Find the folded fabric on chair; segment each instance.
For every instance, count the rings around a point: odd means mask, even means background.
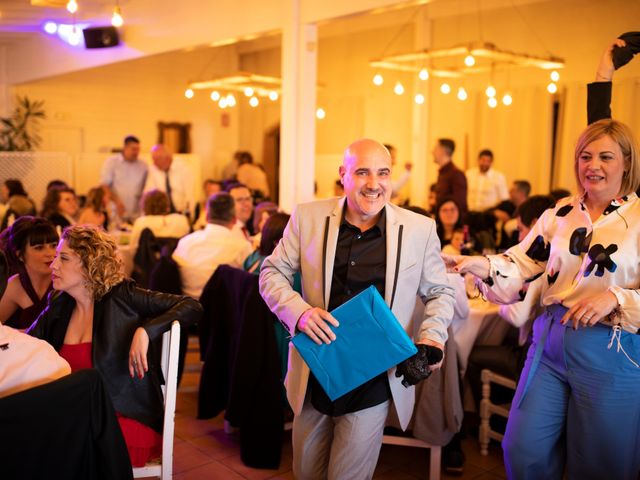
[[[418,350],[373,285],[331,312],[340,323],[339,327],[330,327],[336,334],[336,340],[328,344],[317,344],[305,334],[297,334],[292,341],[298,351],[332,401],[336,399],[415,354]]]

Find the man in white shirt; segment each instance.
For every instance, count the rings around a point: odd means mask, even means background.
[[[101,176],[101,184],[107,188],[117,206],[118,213],[124,220],[133,221],[139,214],[139,203],[147,175],[148,167],[146,163],[138,159],[140,151],[140,141],[135,136],[126,136],[124,141],[122,152],[107,159],[102,167]]]
[[[152,147],[151,152],[153,163],[150,167],[144,189],[145,192],[155,189],[159,190],[167,194],[170,200],[170,213],[186,213],[190,215],[193,213],[196,204],[195,197],[194,175],[191,167],[186,161],[179,159],[174,159],[171,151],[165,146],[161,144],[157,144]]]
[[[493,161],[493,151],[486,149],[480,152],[478,158],[478,167],[467,170],[466,174],[468,186],[468,200],[469,210],[474,211],[483,211],[495,206],[501,201],[509,198],[509,194],[506,181],[504,174],[491,168]]]
[[[231,231],[236,221],[235,212],[235,201],[229,193],[221,192],[210,197],[207,203],[207,218],[208,222],[205,228],[187,235],[180,240],[173,254],[173,259],[178,263],[184,293],[198,300],[205,285],[218,266],[222,264],[227,264],[240,269],[246,257],[253,251],[249,241],[239,240],[237,235]]]

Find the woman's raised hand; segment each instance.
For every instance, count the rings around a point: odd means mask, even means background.
[[[596,72],[596,82],[604,82],[612,80],[614,69],[612,54],[614,47],[622,47],[626,46],[626,42],[623,40],[618,38],[606,48],[601,56]]]

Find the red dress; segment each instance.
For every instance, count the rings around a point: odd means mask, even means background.
[[[154,430],[139,422],[130,418],[124,417],[120,413],[116,413],[127,446],[131,461],[132,467],[142,467],[151,459],[160,457],[162,446],[162,436]],[[92,357],[92,346],[91,342],[77,344],[64,344],[59,353],[69,364],[73,372],[80,369],[93,368]]]

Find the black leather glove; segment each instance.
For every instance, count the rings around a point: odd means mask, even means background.
[[[401,384],[408,388],[427,378],[432,373],[428,366],[436,364],[442,360],[443,356],[443,351],[439,348],[431,345],[417,344],[418,352],[398,365],[395,374],[396,377],[404,376]]]

